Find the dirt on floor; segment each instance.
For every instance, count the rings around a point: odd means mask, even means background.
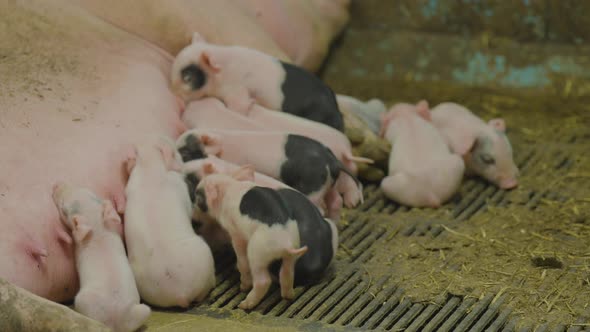
[[[397,228],[418,213],[439,220],[445,231],[438,236],[397,236],[377,249],[374,257],[364,265],[373,281],[393,270],[394,277],[406,291],[405,296],[417,301],[432,302],[447,294],[479,298],[490,296],[523,317],[523,323],[578,324],[590,327],[590,101],[571,92],[586,89],[588,81],[573,77],[554,78],[560,82],[543,91],[478,87],[470,88],[452,81],[415,81],[411,74],[386,80],[370,74],[352,79],[343,79],[335,74],[327,74],[326,81],[336,91],[362,99],[381,98],[388,106],[398,102],[415,102],[426,98],[432,107],[443,101],[454,101],[467,107],[485,120],[502,116],[507,122],[507,134],[512,143],[516,160],[533,149],[535,156],[521,175],[519,187],[505,194],[507,205],[489,204],[484,210],[465,220],[459,221],[452,217],[453,203],[438,210],[413,210],[387,215],[382,214],[370,216],[369,220],[387,229]],[[350,38],[344,40],[338,52],[363,51],[362,63],[330,63],[342,70],[354,65],[370,73],[379,73],[379,69],[371,69],[373,53],[380,54],[377,46]],[[566,156],[567,167],[556,169],[556,155]],[[532,192],[541,197],[533,208],[530,203]],[[348,57],[334,57],[346,62]],[[465,184],[461,189],[462,195],[466,192]]]
[[[487,295],[494,295],[493,302],[499,301],[513,309],[513,313],[523,316],[523,323],[578,324],[580,317],[590,318],[590,109],[583,101],[563,99],[557,100],[541,96],[516,96],[509,93],[455,89],[449,84],[425,86],[421,84],[422,95],[410,88],[391,89],[389,104],[402,101],[414,102],[422,98],[430,99],[433,106],[442,101],[451,100],[464,104],[484,119],[504,117],[509,128],[508,135],[512,142],[516,160],[520,153],[533,149],[542,157],[535,159],[521,175],[519,187],[506,194],[507,202],[503,207],[489,203],[485,210],[460,223],[452,218],[450,205],[438,212],[423,210],[426,215],[440,214],[440,226],[446,229],[440,236],[400,237],[386,243],[366,265],[367,273],[376,279],[393,268],[396,279],[406,291],[406,297],[419,302],[433,302],[442,294],[481,298]],[[371,215],[370,220],[385,227],[396,227],[417,210],[392,215]],[[557,171],[552,164],[556,162],[547,151],[554,151],[567,156],[568,169]],[[374,89],[366,88],[365,98],[388,95],[382,86],[376,83]],[[545,193],[550,192],[557,195],[543,195],[533,209],[529,204],[531,192]]]

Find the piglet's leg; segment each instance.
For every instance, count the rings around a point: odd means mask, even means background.
[[[326,205],[328,210],[327,215],[328,218],[336,222],[340,220],[340,215],[343,204],[343,198],[333,186],[328,192],[325,198]]]
[[[255,233],[250,240],[248,246],[248,259],[251,268],[253,280],[253,288],[247,296],[245,300],[240,303],[239,307],[245,310],[254,308],[262,299],[267,293],[271,283],[271,279],[268,270],[268,266],[273,259],[277,258],[277,253],[272,253],[273,249],[268,247],[266,244],[268,240],[264,237],[269,234]]]
[[[239,308],[246,310],[254,308],[262,299],[267,293],[271,283],[271,279],[266,266],[252,265],[253,281],[254,279],[253,289],[250,291],[245,300],[240,303]]]
[[[324,196],[326,192],[325,188],[322,188],[321,191],[311,194],[307,196],[311,203],[315,205],[318,209],[322,216],[326,216],[327,211],[328,209],[326,205],[326,201]]]
[[[293,285],[294,283],[294,267],[296,260],[296,258],[288,256],[283,259],[281,267],[279,276],[281,289],[281,294],[282,298],[289,299],[293,299],[294,295]]]
[[[242,291],[246,291],[252,287],[252,278],[248,261],[247,252],[247,243],[240,235],[231,234],[232,244],[234,250],[236,255],[237,261],[237,268],[240,273],[241,277],[240,282],[241,280],[240,288]]]

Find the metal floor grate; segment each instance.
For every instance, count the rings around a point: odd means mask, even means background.
[[[238,311],[245,315],[260,315],[262,319],[275,318],[316,323],[324,327],[336,327],[353,330],[458,331],[553,331],[588,331],[587,327],[562,325],[549,329],[546,325],[534,326],[523,326],[517,317],[512,317],[512,308],[506,305],[506,297],[489,295],[479,299],[442,294],[429,303],[415,303],[404,297],[404,290],[387,274],[377,280],[370,280],[361,264],[369,261],[384,243],[400,237],[437,236],[445,232],[442,223],[451,226],[455,223],[465,222],[477,213],[482,213],[488,205],[500,208],[513,204],[522,204],[531,209],[535,209],[543,198],[566,200],[562,193],[554,192],[552,188],[529,188],[526,202],[515,203],[511,198],[513,193],[500,190],[479,180],[470,179],[465,181],[457,198],[450,204],[453,213],[445,215],[437,210],[422,211],[401,206],[387,201],[376,185],[367,185],[365,189],[365,202],[355,210],[348,210],[345,218],[348,222],[340,227],[341,250],[345,250],[347,254],[338,258],[328,276],[319,284],[296,288],[294,301],[281,300],[279,287],[275,283],[258,307],[250,313],[245,313],[236,307],[247,295],[239,290],[239,275],[235,268],[235,260],[229,252],[219,254],[216,263],[218,284],[204,303],[192,309],[189,313],[213,313],[217,315],[229,315]],[[520,153],[517,163],[523,176],[538,176],[550,166],[551,172],[550,180],[567,172],[574,159],[566,146],[575,142],[575,138],[562,143],[537,149],[527,146],[519,148]],[[370,219],[376,214],[388,214],[393,218],[404,211],[403,221],[386,228]]]

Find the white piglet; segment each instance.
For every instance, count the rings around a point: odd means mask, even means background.
[[[202,301],[215,284],[214,263],[211,251],[203,239],[194,233],[191,225],[192,205],[184,178],[180,171],[182,167],[181,159],[172,142],[162,138],[155,144],[144,144],[137,146],[126,162],[130,177],[126,188],[127,202],[125,213],[125,232],[129,258],[137,283],[140,295],[146,302],[163,307],[177,306],[186,307],[194,300]]]
[[[464,164],[460,157],[451,153],[443,138],[432,124],[428,120],[430,116],[427,101],[420,101],[417,105],[405,104],[397,104],[392,107],[389,112],[383,114],[381,134],[392,143],[392,149],[389,161],[389,175],[382,180],[381,187],[387,197],[400,203],[415,207],[438,207],[452,196],[460,186],[464,171]]]
[[[149,307],[140,303],[140,298],[131,268],[127,259],[121,235],[122,231],[121,220],[110,201],[100,199],[93,193],[86,189],[59,182],[53,187],[53,198],[63,223],[72,233],[75,247],[76,263],[81,286],[74,303],[76,311],[101,322],[117,332],[135,331],[146,321],[151,311]]]
[[[438,105],[432,109],[432,122],[442,134],[453,151],[463,157],[468,173],[479,175],[503,189],[514,189],[518,184],[519,169],[514,162],[512,147],[505,133],[506,127],[504,120],[500,118],[492,119],[486,123],[466,108],[456,103],[446,102]]]

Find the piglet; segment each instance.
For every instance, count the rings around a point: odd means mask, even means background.
[[[200,181],[206,176],[218,173],[230,175],[239,170],[240,166],[223,160],[213,156],[208,156],[207,158],[201,159],[197,159],[184,163],[183,167],[183,171],[189,194],[192,202],[195,203],[195,190]],[[219,250],[230,242],[229,235],[215,222],[210,217],[203,215],[198,215],[195,213],[192,220],[193,226],[198,234],[205,240],[213,252]],[[289,187],[283,183],[275,179],[260,173],[254,172],[254,182],[260,186],[276,189]],[[334,212],[340,215],[340,210]]]
[[[75,246],[76,264],[81,286],[74,303],[76,311],[103,323],[115,331],[135,331],[144,323],[150,314],[150,307],[140,303],[140,298],[133,274],[126,255],[121,235],[122,227],[120,218],[110,200],[102,200],[89,190],[73,186],[59,181],[53,188],[53,199],[58,210],[63,224],[72,232]]]
[[[317,77],[303,69],[256,50],[238,46],[224,46],[207,43],[199,34],[195,33],[191,44],[179,52],[173,63],[171,74],[172,87],[186,102],[208,96],[220,98],[231,110],[247,114],[253,104],[257,103],[272,110],[279,110],[325,124],[341,131],[344,129],[344,123],[333,91]]]
[[[241,166],[221,159],[212,155],[205,158],[192,160],[184,163],[182,167],[185,178],[190,176],[192,178],[191,182],[199,183],[201,179],[208,175],[217,173],[230,174],[239,170]],[[275,189],[282,188],[290,188],[289,186],[273,178],[255,171],[253,180],[257,185]],[[191,191],[189,187],[189,192]]]
[[[381,134],[392,143],[392,148],[389,161],[389,175],[382,180],[381,188],[387,197],[400,203],[415,207],[438,207],[452,196],[458,189],[462,179],[464,170],[464,164],[460,157],[451,153],[443,138],[429,121],[430,117],[427,101],[420,101],[417,105],[403,104],[396,104],[388,112],[383,114],[382,121]]]
[[[362,199],[362,185],[342,164],[327,147],[316,141],[303,136],[276,132],[233,131],[217,130],[189,130],[179,137],[177,141],[177,148],[181,151],[187,151],[189,145],[201,146],[206,155],[213,155],[230,162],[240,165],[251,164],[260,172],[281,181],[287,185],[305,194],[313,203],[324,211],[333,211],[339,205],[341,198],[347,207],[356,206]],[[338,217],[328,212],[328,216],[332,218]]]
[[[468,172],[481,176],[503,189],[510,189],[518,186],[518,178],[519,171],[513,160],[513,153],[511,145],[505,133],[506,126],[504,120],[499,118],[490,120],[487,124],[466,108],[455,103],[447,102],[438,105],[432,109],[432,122],[442,134],[454,153],[461,155],[464,159],[466,168]]]
[[[180,156],[177,152],[172,141],[161,137],[155,144],[145,143],[136,146],[126,162],[127,168],[130,174],[126,188],[127,204],[125,211],[125,232],[130,263],[136,279],[140,295],[146,302],[163,307],[177,306],[186,307],[194,300],[202,301],[215,284],[214,266],[213,257],[210,249],[202,238],[195,234],[191,226],[192,206],[183,175],[179,172],[182,167]]]
[[[232,111],[225,106],[219,99],[211,97],[207,97],[202,99],[192,101],[187,104],[182,116],[182,120],[188,129],[216,129],[239,130],[266,130],[264,126],[247,117],[242,114]]]
[[[258,105],[253,105],[247,117],[258,124],[264,125],[265,128],[272,128],[273,131],[277,131],[304,136],[320,142],[330,149],[335,156],[342,162],[349,172],[356,175],[357,169],[355,162],[364,163],[373,163],[373,160],[352,155],[352,150],[350,141],[343,133],[331,127],[319,122],[313,121],[287,113],[273,111]]]
[[[356,175],[357,169],[355,162],[366,163],[373,163],[371,159],[353,156],[350,142],[346,136],[341,132],[321,123],[309,120],[286,113],[273,111],[255,104],[247,116],[229,110],[219,99],[208,97],[190,102],[183,114],[183,123],[190,129],[213,129],[259,131],[278,131],[301,135],[321,142],[328,147],[350,172]]]
[[[271,282],[269,267],[276,259],[281,261],[279,277],[282,298],[292,299],[294,295],[293,288],[295,278],[299,273],[301,278],[315,278],[326,270],[334,257],[338,241],[335,225],[322,217],[316,207],[311,204],[307,198],[300,193],[291,189],[274,190],[269,188],[256,186],[253,180],[253,167],[245,167],[231,176],[224,174],[215,174],[205,177],[197,186],[195,209],[214,218],[228,232],[237,257],[237,266],[241,276],[241,289],[245,291],[253,287],[245,299],[238,306],[243,309],[252,309],[260,302],[267,292]]]
[[[337,100],[339,108],[343,113],[349,112],[354,114],[361,119],[374,134],[378,134],[381,122],[381,115],[387,111],[385,104],[380,99],[374,99],[364,102],[357,99],[351,96],[341,95],[337,95]]]

